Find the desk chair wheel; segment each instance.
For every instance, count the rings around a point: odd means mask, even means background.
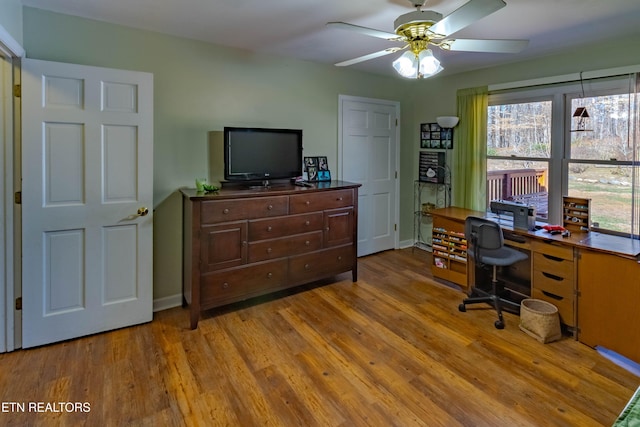
[[[504,329],[505,325],[503,321],[499,320],[495,321],[494,325],[496,329]]]
[[[459,304],[458,308],[460,312],[466,312],[466,308],[465,304]]]

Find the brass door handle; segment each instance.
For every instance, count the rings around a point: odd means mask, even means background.
[[[137,212],[137,215],[140,216],[146,216],[149,212],[148,208],[144,207],[140,207]]]

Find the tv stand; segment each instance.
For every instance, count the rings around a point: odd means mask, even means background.
[[[262,186],[255,190],[247,190],[245,186],[225,186],[219,192],[207,194],[197,193],[195,189],[182,189],[184,230],[183,237],[183,296],[190,309],[190,327],[196,329],[201,311],[331,277],[351,270],[353,282],[357,281],[357,208],[359,184],[333,181],[325,187],[299,187],[288,182],[269,187]]]

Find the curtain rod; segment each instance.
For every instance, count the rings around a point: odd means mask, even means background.
[[[495,91],[520,88],[558,83],[563,83],[581,80],[580,72],[562,75],[545,77],[534,79],[513,82],[489,85],[488,88],[489,91]],[[582,72],[582,79],[590,79],[614,76],[640,72],[640,65],[629,66]]]

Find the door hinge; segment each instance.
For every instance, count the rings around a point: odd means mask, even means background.
[[[22,203],[21,192],[22,191],[16,191],[14,195],[14,200],[15,204],[20,204]]]
[[[397,128],[398,124],[398,120],[396,117],[395,121],[395,125]]]
[[[13,90],[14,97],[20,98],[21,96],[21,85],[19,84],[15,84]]]
[[[394,231],[397,231],[397,224],[394,224]]]
[[[15,309],[18,310],[22,310],[22,297],[17,297],[15,301]]]
[[[395,179],[398,179],[398,173],[399,172],[395,171]]]

